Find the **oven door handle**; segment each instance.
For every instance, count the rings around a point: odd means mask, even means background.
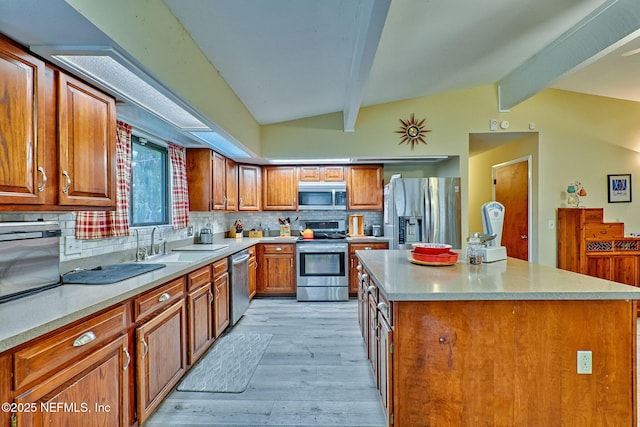
[[[314,246],[306,245],[305,243],[304,248],[298,246],[297,252],[300,253],[319,253],[317,252],[324,253],[347,253],[347,247],[342,248]]]

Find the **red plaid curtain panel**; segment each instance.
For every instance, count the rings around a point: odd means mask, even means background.
[[[116,210],[107,212],[81,211],[77,213],[75,235],[77,239],[99,239],[129,235],[129,202],[131,175],[131,138],[132,130],[131,126],[123,122],[117,121],[116,144]]]
[[[172,213],[173,229],[176,230],[186,228],[189,222],[189,201],[187,180],[186,171],[186,149],[169,142],[168,150],[172,167]]]

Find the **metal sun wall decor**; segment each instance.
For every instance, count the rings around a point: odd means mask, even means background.
[[[400,130],[394,132],[401,134],[401,140],[399,145],[406,142],[411,144],[411,149],[413,150],[415,145],[420,142],[426,145],[425,134],[432,131],[424,128],[424,123],[427,118],[417,121],[412,112],[410,120],[398,119],[401,123]]]

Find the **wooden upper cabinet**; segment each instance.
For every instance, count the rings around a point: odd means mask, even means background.
[[[212,180],[213,156],[214,152],[207,148],[190,148],[186,150],[186,170],[188,186],[189,200],[189,206],[191,211],[208,211],[212,209],[213,179]]]
[[[383,210],[383,165],[357,165],[348,167],[347,186],[348,210]]]
[[[226,197],[227,187],[226,182],[227,176],[226,161],[225,157],[216,152],[213,152],[211,160],[212,164],[211,186],[212,190],[211,197],[211,210],[226,210]]]
[[[344,172],[344,166],[299,166],[298,171],[299,181],[308,181],[312,182],[317,181],[345,181]]]
[[[225,163],[226,177],[226,184],[225,189],[226,193],[225,204],[225,210],[230,211],[238,211],[238,166],[235,161],[230,159],[226,159]]]
[[[294,166],[265,166],[263,169],[263,186],[262,190],[263,196],[263,210],[297,210],[298,206],[297,193],[298,189],[297,182],[297,168]]]
[[[261,207],[260,198],[261,200],[261,169],[259,166],[239,164],[238,169],[238,211],[260,211]]]
[[[59,174],[59,204],[64,205],[107,207],[115,207],[116,180],[115,167],[115,138],[116,126],[115,103],[114,99],[63,73],[59,73],[58,108]]]
[[[44,185],[45,173],[52,174],[56,171],[46,171],[44,163],[45,74],[45,64],[4,39],[0,38],[0,93],[2,97],[0,104],[0,140],[2,147],[0,151],[0,204],[43,204],[45,200]]]

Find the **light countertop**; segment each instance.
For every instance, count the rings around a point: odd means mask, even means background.
[[[426,266],[414,264],[408,261],[410,250],[381,250],[377,251],[361,251],[355,252],[389,301],[414,300],[585,300],[601,299],[605,300],[640,299],[640,288],[635,287],[550,267],[511,258],[503,261],[470,266],[463,259],[451,266]]]

